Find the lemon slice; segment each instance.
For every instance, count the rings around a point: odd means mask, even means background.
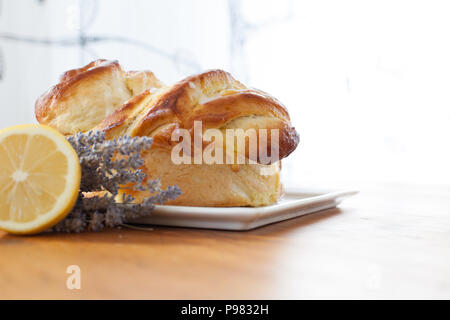
[[[81,169],[77,154],[65,137],[55,130],[46,126],[29,124],[10,127],[0,131],[0,229],[14,234],[31,234],[40,232],[53,226],[65,217],[71,210],[77,199],[81,177]]]

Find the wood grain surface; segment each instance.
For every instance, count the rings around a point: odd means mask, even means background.
[[[218,299],[377,298],[450,298],[450,187],[384,186],[364,189],[357,197],[345,201],[339,209],[332,209],[245,232],[156,227],[146,231],[125,229],[96,233],[72,234],[45,234],[29,237],[20,237],[0,233],[0,299],[22,298],[95,299]],[[81,270],[81,290],[69,290],[66,286],[68,265],[78,265]]]

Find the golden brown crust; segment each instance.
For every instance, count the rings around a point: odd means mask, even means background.
[[[203,130],[212,128],[222,130],[229,128],[279,129],[279,158],[281,159],[289,155],[298,146],[299,136],[295,130],[290,124],[289,114],[284,106],[274,98],[264,92],[247,88],[228,73],[221,70],[211,70],[198,75],[191,76],[171,86],[154,93],[147,91],[129,101],[99,124],[95,129],[105,131],[110,138],[126,134],[132,136],[152,136],[160,147],[170,148],[173,144],[170,140],[171,130],[181,128],[193,131],[194,121],[201,121]],[[268,138],[268,154],[270,154],[271,142],[269,133]],[[241,119],[238,126],[233,126],[236,119]]]
[[[117,60],[111,60],[111,61],[104,59],[99,59],[94,61],[93,61],[83,67],[69,70],[63,73],[60,78],[60,83],[56,86],[60,88],[68,88],[72,84],[78,81],[88,78],[92,75],[96,73],[100,73],[112,68],[121,69],[119,64]]]
[[[147,89],[153,87],[159,88],[163,85],[150,71],[136,72],[124,72],[118,62],[101,59],[92,62],[84,67],[67,71],[62,75],[59,83],[51,88],[37,99],[35,106],[35,114],[38,122],[52,126],[65,134],[73,134],[77,132],[90,130],[116,109],[122,105],[125,101]]]

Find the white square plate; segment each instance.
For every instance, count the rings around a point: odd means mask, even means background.
[[[214,229],[231,230],[249,230],[273,223],[289,219],[335,207],[340,204],[343,199],[350,196],[355,195],[358,191],[336,191],[338,192],[296,189],[294,190],[287,190],[283,198],[276,204],[264,207],[200,207],[178,206],[157,206],[149,216],[130,221],[130,223],[170,226]]]

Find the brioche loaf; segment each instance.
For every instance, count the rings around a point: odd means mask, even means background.
[[[97,60],[82,68],[66,72],[58,83],[36,101],[36,117],[39,122],[53,127],[67,135],[90,130],[102,130],[110,139],[123,135],[152,137],[154,141],[152,148],[144,153],[145,164],[144,169],[150,178],[161,178],[164,187],[176,184],[182,189],[182,195],[167,204],[197,206],[264,206],[276,202],[282,194],[280,178],[281,159],[288,156],[298,145],[299,137],[295,129],[291,126],[288,112],[281,103],[266,93],[247,87],[222,70],[213,70],[189,77],[171,86],[165,86],[150,72],[124,72],[117,61]],[[175,164],[171,156],[172,147],[179,142],[171,140],[172,134],[184,128],[193,134],[195,121],[202,123],[202,130],[215,129],[223,133],[228,129],[256,129],[257,140],[266,139],[268,152],[276,142],[280,161],[265,162],[257,156],[254,161],[241,164]],[[274,141],[261,135],[259,129],[277,129],[279,141]],[[133,193],[138,201],[148,194],[138,191]],[[223,144],[224,155],[229,151],[227,145]],[[245,155],[248,159],[248,146]]]

